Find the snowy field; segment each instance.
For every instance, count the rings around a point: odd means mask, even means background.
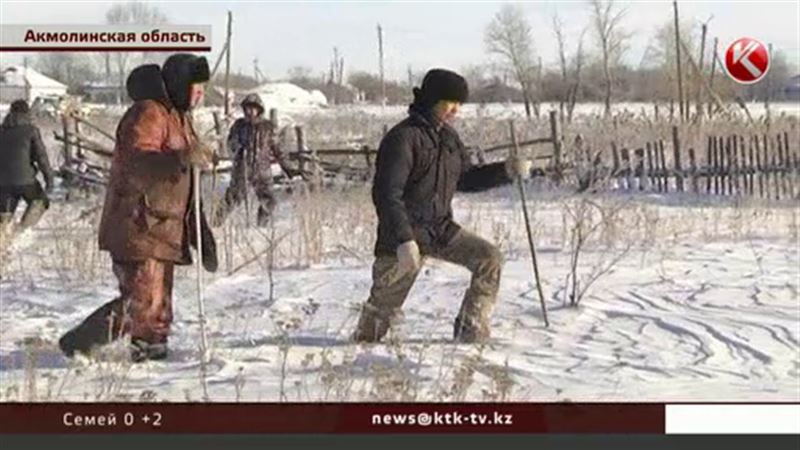
[[[211,361],[208,367],[208,399],[212,401],[654,401],[800,401],[800,314],[797,204],[670,196],[621,194],[581,197],[530,185],[528,193],[551,327],[545,329],[532,277],[518,197],[511,186],[484,193],[458,196],[454,205],[457,221],[499,245],[506,257],[498,302],[492,320],[493,338],[486,346],[452,344],[452,323],[470,274],[454,265],[428,260],[404,307],[404,316],[386,343],[360,346],[349,342],[361,303],[367,299],[375,218],[366,189],[282,196],[274,231],[246,227],[241,209],[228,227],[215,230],[222,255],[220,272],[205,277]],[[199,331],[193,267],[180,268],[176,275],[174,325],[168,361],[130,365],[123,341],[88,359],[67,360],[53,344],[59,336],[117,293],[108,257],[96,250],[97,198],[69,203],[57,202],[36,228],[19,237],[6,256],[0,286],[0,401],[202,400],[199,359]],[[570,306],[565,289],[573,257],[571,238],[580,208],[587,208],[589,224],[599,224],[579,254],[579,280],[598,275],[577,306]],[[263,252],[274,241],[274,252]],[[230,265],[224,253],[232,250]]]

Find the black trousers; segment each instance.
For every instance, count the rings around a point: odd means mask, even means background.
[[[20,186],[0,186],[0,213],[14,213],[21,198],[29,205],[36,200],[43,200],[45,204],[45,208],[49,207],[49,201],[45,192],[39,183],[37,182],[32,184]]]

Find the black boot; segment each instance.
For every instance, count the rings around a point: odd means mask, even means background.
[[[118,338],[122,334],[123,308],[123,301],[120,297],[105,304],[96,310],[81,323],[64,334],[59,340],[59,347],[67,357],[73,357],[77,352],[88,356],[94,348],[107,344]]]
[[[31,228],[39,221],[49,206],[49,202],[45,199],[36,199],[29,203],[21,219],[19,227],[21,231]]]
[[[479,343],[484,343],[488,341],[490,336],[489,330],[473,324],[468,323],[468,321],[464,321],[459,317],[455,319],[454,328],[454,339],[456,342],[468,344]]]
[[[168,354],[167,342],[159,343],[151,343],[139,338],[132,338],[130,344],[131,358],[132,362],[136,363],[143,362],[147,360],[162,360],[167,358]]]

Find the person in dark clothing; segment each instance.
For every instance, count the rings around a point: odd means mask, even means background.
[[[286,165],[284,157],[276,141],[274,124],[270,120],[263,118],[264,106],[258,94],[248,94],[241,103],[244,113],[244,117],[237,119],[231,127],[228,138],[228,148],[234,159],[234,163],[230,184],[227,189],[223,200],[217,210],[214,219],[214,225],[221,225],[234,208],[246,199],[248,184],[252,186],[259,203],[257,215],[257,224],[265,227],[277,204],[272,186],[274,182],[270,166],[276,161],[288,175],[290,172]]]
[[[359,320],[353,339],[362,342],[376,342],[388,332],[392,320],[398,313],[420,269],[423,257],[430,256],[460,265],[472,271],[472,280],[454,324],[454,339],[466,343],[484,341],[490,337],[488,320],[498,291],[502,258],[500,251],[493,244],[461,228],[453,219],[451,201],[456,191],[476,192],[509,183],[518,175],[526,176],[530,171],[530,162],[512,158],[502,162],[478,166],[472,164],[464,145],[450,123],[468,97],[468,84],[459,74],[441,69],[432,69],[425,75],[421,88],[414,88],[414,101],[409,110],[409,116],[390,130],[380,142],[371,196],[378,216],[378,225],[372,288]]]
[[[49,206],[47,195],[36,177],[38,172],[43,176],[47,192],[51,190],[53,185],[53,174],[39,129],[31,122],[29,106],[23,99],[12,102],[9,112],[0,127],[0,237],[9,235],[13,226],[13,217],[20,199],[26,200],[26,209],[19,224],[20,231],[31,227],[37,223]]]

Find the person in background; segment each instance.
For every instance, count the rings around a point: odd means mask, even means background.
[[[0,126],[0,245],[9,239],[14,230],[14,214],[21,198],[26,202],[26,207],[18,226],[18,231],[22,231],[35,225],[41,218],[50,205],[46,192],[52,191],[54,177],[39,129],[32,123],[29,106],[25,100],[16,100],[10,105],[10,109]],[[44,190],[36,175],[41,173],[45,184]]]
[[[258,94],[248,94],[241,103],[244,116],[236,120],[230,130],[228,138],[228,149],[234,160],[231,181],[215,214],[214,225],[221,225],[233,209],[243,201],[247,194],[248,184],[252,186],[259,204],[257,212],[257,225],[262,226],[267,225],[277,203],[273,188],[273,175],[271,169],[272,163],[278,163],[286,174],[291,174],[275,138],[275,125],[264,117],[265,108]]]

